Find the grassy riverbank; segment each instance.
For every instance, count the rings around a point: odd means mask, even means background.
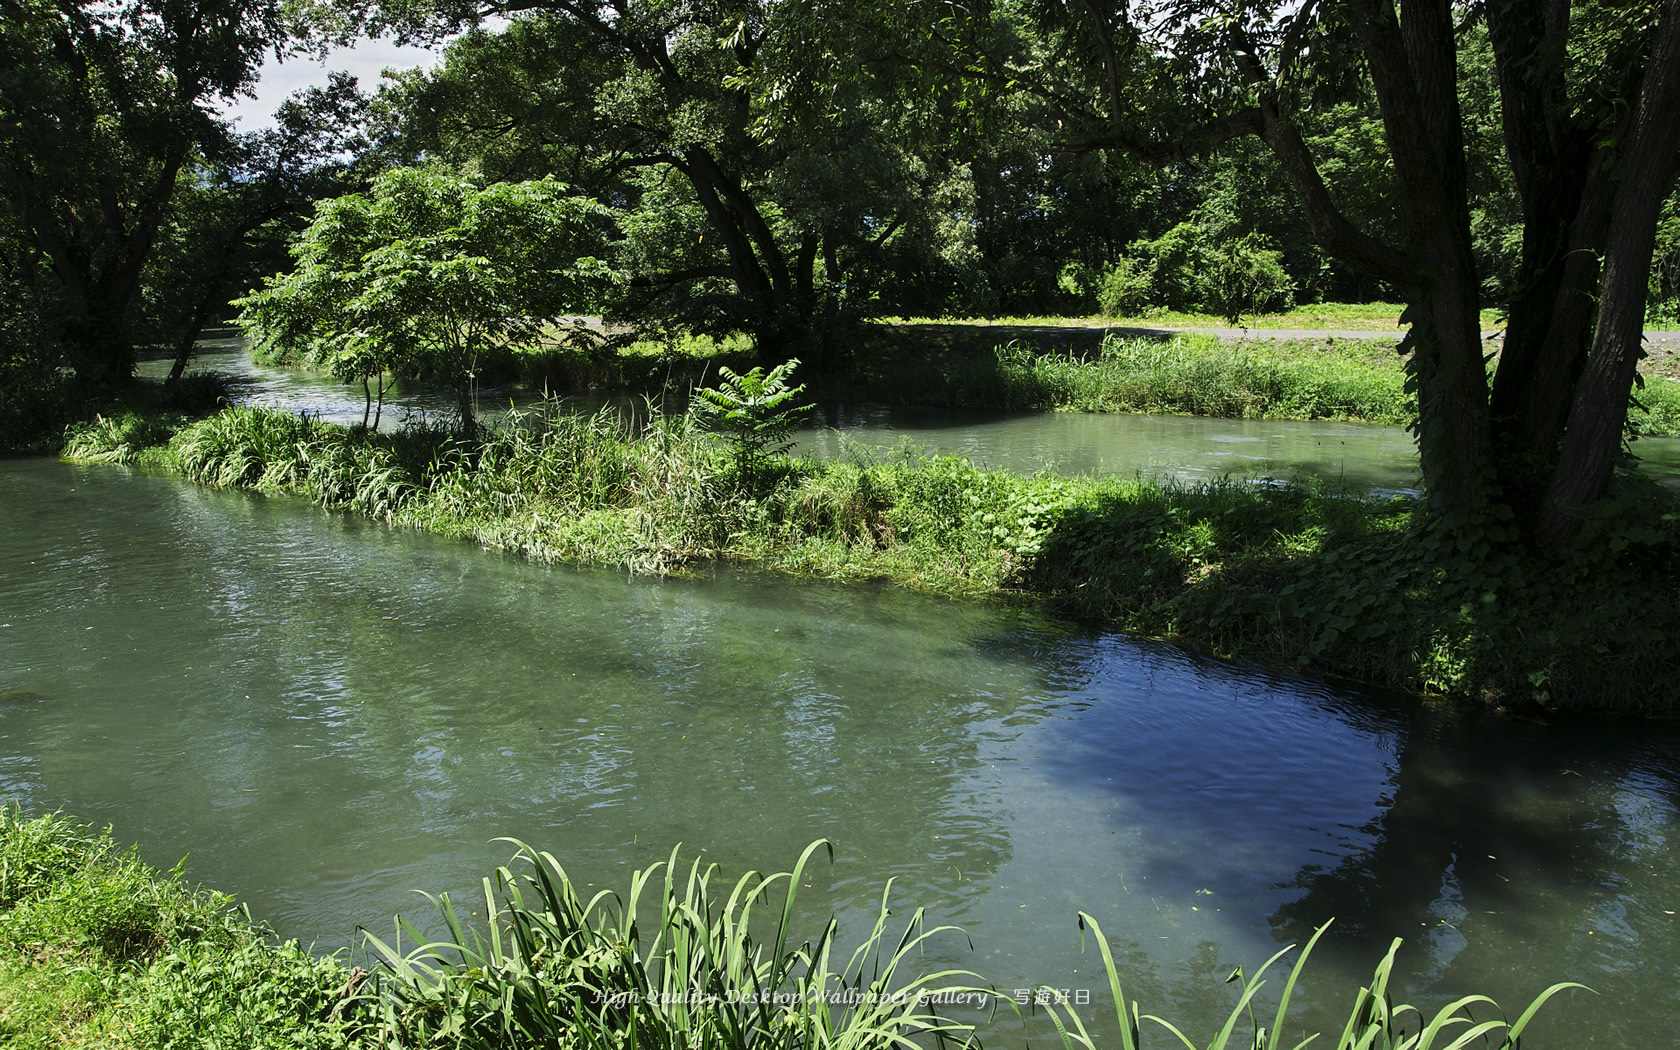
[[[190,887],[176,872],[158,872],[93,829],[55,815],[25,820],[14,810],[0,807],[0,1044],[12,1049],[230,1047],[305,1050],[343,1046],[356,1038],[356,1026],[338,1009],[349,975],[335,958],[317,958],[294,942],[280,943],[238,911],[226,895]]]
[[[1202,415],[1235,418],[1363,421],[1404,425],[1414,416],[1413,400],[1405,391],[1405,373],[1392,347],[1354,342],[1223,342],[1210,336],[1193,334],[1166,339],[1105,337],[1093,348],[1055,348],[1056,340],[1017,337],[1002,345],[974,346],[965,332],[941,348],[939,333],[923,334],[934,344],[917,353],[907,353],[890,338],[866,344],[823,380],[825,393],[853,398],[977,408]]]
[[[1222,340],[1201,332],[1159,337],[1108,335],[1100,329],[1048,325],[1043,327],[946,323],[864,327],[843,355],[812,381],[823,396],[980,409],[1127,412],[1286,420],[1333,420],[1408,425],[1416,418],[1415,398],[1408,393],[1404,359],[1396,353],[1398,339]],[[1659,348],[1645,365],[1646,383],[1633,394],[1628,429],[1646,436],[1680,436],[1680,356]]]
[[[924,1045],[938,1035],[962,1046],[991,1003],[1008,1013],[1023,1009],[968,971],[924,972],[918,965],[923,942],[959,932],[926,926],[920,909],[896,921],[883,898],[878,922],[855,954],[838,955],[834,921],[814,932],[794,928],[794,903],[805,870],[833,847],[813,842],[789,872],[727,880],[713,867],[689,866],[677,855],[633,874],[624,897],[581,895],[553,856],[528,848],[485,880],[486,917],[466,922],[445,896],[438,904],[448,932],[442,942],[402,951],[369,937],[374,974],[276,939],[224,895],[187,886],[179,872],[151,869],[104,833],[55,814],[32,819],[0,807],[0,1041],[13,1050],[163,1050],[167,1048],[497,1048],[704,1047],[710,1050],[806,1050]],[[1384,1045],[1429,1023],[1409,1007],[1383,1010],[1397,940],[1352,1009],[1341,1047]],[[1026,1009],[1045,1040],[1095,1050],[1083,1017],[1046,989]],[[1256,1019],[1247,1002],[1262,979],[1290,953],[1287,948],[1241,983],[1225,1032],[1248,1045],[1251,1025],[1281,1029],[1289,1016],[1287,991],[1273,1015]],[[1079,926],[1091,930],[1120,1019],[1113,1034],[1121,1047],[1133,1045],[1119,1027],[1130,1012],[1121,975],[1096,919],[1080,913]],[[1457,1003],[1427,1020],[1447,1038],[1471,1025]],[[1536,1011],[1501,1024],[1477,1009],[1485,1031],[1519,1037]],[[1294,957],[1286,986],[1294,989],[1319,934]],[[1190,1028],[1211,1031],[1221,1018],[1202,1018]],[[1539,994],[1540,1004],[1567,987],[1560,984]]]
[[[1417,414],[1394,338],[1223,340],[1204,333],[1146,336],[1111,333],[1100,318],[1012,318],[1001,321],[905,321],[862,324],[838,330],[821,359],[808,361],[803,378],[820,398],[977,409],[1144,413],[1284,420],[1330,420],[1409,425]],[[715,381],[719,365],[743,372],[758,362],[751,343],[742,336],[722,340],[686,333],[670,333],[614,346],[556,337],[542,346],[508,347],[480,362],[480,381],[555,391],[608,390],[685,400],[694,387]],[[1680,436],[1680,357],[1666,347],[1654,351],[1644,370],[1650,381],[1635,394],[1629,429],[1648,436]],[[1255,320],[1255,327],[1319,326],[1340,318],[1352,329],[1392,330],[1398,306],[1323,304],[1310,317],[1299,312]],[[1171,322],[1202,323],[1209,318],[1173,315]],[[267,363],[288,364],[285,358],[257,355]]]
[[[651,573],[691,573],[723,559],[799,576],[893,582],[947,595],[1038,600],[1067,614],[1220,655],[1493,704],[1611,710],[1670,710],[1680,705],[1680,667],[1668,642],[1680,629],[1680,529],[1667,494],[1634,478],[1624,479],[1615,519],[1592,529],[1580,556],[1557,563],[1455,550],[1415,527],[1412,501],[1375,501],[1308,486],[1225,483],[1183,488],[1138,480],[986,472],[958,459],[857,454],[834,463],[774,457],[746,473],[714,442],[675,417],[573,416],[550,410],[525,415],[471,447],[438,430],[370,435],[261,410],[231,409],[176,430],[172,420],[138,414],[102,419],[75,432],[65,451],[70,458],[145,463],[205,484],[281,493],[546,561],[598,563]]]

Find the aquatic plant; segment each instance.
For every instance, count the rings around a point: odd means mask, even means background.
[[[1401,939],[1396,938],[1375,970],[1370,983],[1360,989],[1341,1034],[1325,1050],[1461,1050],[1472,1045],[1513,1050],[1540,1009],[1558,993],[1571,989],[1591,990],[1575,982],[1555,983],[1535,997],[1514,1022],[1508,1020],[1492,998],[1478,994],[1464,996],[1427,1015],[1412,1004],[1394,1004],[1388,988]],[[1239,997],[1218,1031],[1202,1050],[1229,1050],[1240,1045],[1253,1050],[1277,1050],[1283,1043],[1292,998],[1313,948],[1331,925],[1328,921],[1313,932],[1288,973],[1269,1024],[1260,1023],[1254,1007],[1268,971],[1296,949],[1292,944],[1277,952],[1250,977],[1239,968],[1226,980],[1239,986]],[[1138,1050],[1142,1021],[1149,1021],[1172,1035],[1186,1050],[1198,1050],[1196,1044],[1175,1024],[1158,1016],[1141,1014],[1138,1002],[1126,1000],[1116,961],[1096,919],[1080,911],[1080,929],[1089,929],[1099,947],[1116,1012],[1122,1050]],[[1044,998],[1046,1010],[1065,1050],[1095,1050],[1095,1042],[1085,1024],[1064,997],[1054,994]],[[1476,1020],[1471,1011],[1480,1006],[1501,1016]],[[1313,1033],[1291,1045],[1297,1050],[1315,1042],[1321,1033]]]
[[[282,492],[543,561],[591,562],[647,573],[679,573],[709,561],[736,560],[791,574],[845,580],[887,580],[954,596],[1033,596],[1069,614],[1210,651],[1494,704],[1652,709],[1680,705],[1680,676],[1669,673],[1680,608],[1671,598],[1680,572],[1680,522],[1670,495],[1630,474],[1576,557],[1555,561],[1444,546],[1415,526],[1413,498],[1378,499],[1342,492],[1315,480],[1291,485],[1227,479],[1196,485],[1110,477],[1027,476],[909,450],[853,453],[838,463],[767,456],[744,485],[739,465],[683,417],[648,409],[580,416],[551,403],[518,415],[471,444],[440,429],[373,435],[257,409],[234,409],[192,424],[142,454],[201,482]],[[129,431],[107,428],[69,450],[85,459]]]
[[[681,864],[678,853],[632,875],[626,898],[604,891],[585,900],[555,857],[516,842],[528,874],[502,867],[484,881],[485,929],[468,928],[447,895],[434,899],[449,936],[401,952],[401,937],[421,939],[412,925],[400,919],[395,946],[367,935],[388,971],[380,1001],[382,1022],[402,1043],[477,1048],[524,1046],[706,1048],[713,1050],[897,1047],[920,1048],[925,1039],[967,1041],[971,1028],[940,1016],[927,1000],[970,987],[946,982],[976,979],[968,971],[915,972],[911,959],[926,940],[948,928],[924,929],[923,911],[917,908],[896,941],[887,935],[889,881],[873,929],[844,965],[834,967],[837,922],[831,918],[814,939],[799,940],[793,924],[798,889],[814,856],[833,847],[821,840],[810,844],[790,871],[764,876],[752,871],[714,890],[717,865]],[[771,912],[764,939],[755,938],[755,912]]]

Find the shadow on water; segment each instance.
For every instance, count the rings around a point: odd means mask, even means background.
[[[1041,766],[1087,819],[1058,830],[1083,842],[1118,841],[1109,883],[1084,876],[1081,907],[1097,916],[1117,943],[1129,995],[1167,1017],[1222,1017],[1233,996],[1218,983],[1237,965],[1254,968],[1280,946],[1304,943],[1326,919],[1336,922],[1316,951],[1298,1007],[1307,1029],[1339,1031],[1354,993],[1397,936],[1404,939],[1396,971],[1396,997],[1432,1010],[1472,991],[1492,995],[1514,1015],[1556,981],[1579,980],[1600,994],[1572,993],[1553,1003],[1527,1046],[1648,1046],[1651,1025],[1680,1011],[1680,938],[1675,938],[1680,862],[1669,845],[1680,830],[1680,733],[1675,728],[1570,722],[1548,725],[1488,714],[1444,711],[1406,700],[1354,695],[1305,681],[1107,638],[1065,646],[1049,680],[1070,702],[1049,705],[1037,735],[1048,739],[1017,751],[1057,756]],[[1268,915],[1269,937],[1255,938],[1231,915]],[[1016,854],[1032,850],[1026,832],[1016,833]]]
[[[1680,1013],[1680,950],[1675,943],[1675,894],[1665,887],[1680,873],[1667,843],[1676,824],[1680,734],[1665,726],[1631,734],[1623,727],[1568,722],[1546,725],[1475,713],[1424,711],[1405,734],[1370,844],[1333,866],[1304,866],[1287,885],[1300,894],[1271,917],[1279,939],[1299,941],[1328,916],[1337,916],[1337,928],[1321,950],[1340,965],[1378,957],[1393,936],[1408,940],[1397,971],[1418,996],[1446,997],[1481,990],[1517,1010],[1552,981],[1578,980],[1602,993],[1599,1002],[1574,998],[1550,1011],[1545,1031],[1570,1033],[1559,1045],[1648,1046],[1650,1017]]]

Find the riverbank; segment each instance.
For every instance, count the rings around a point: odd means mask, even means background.
[[[1243,419],[1340,421],[1409,426],[1416,414],[1396,334],[1377,332],[1366,338],[1229,338],[1196,330],[1131,333],[1070,323],[995,323],[908,322],[860,324],[840,331],[822,359],[810,361],[802,377],[818,398],[971,409],[1170,414]],[[548,391],[613,391],[685,401],[694,387],[715,381],[719,365],[743,372],[759,362],[749,341],[680,334],[617,346],[556,343],[490,355],[482,362],[481,381]],[[1680,436],[1680,358],[1667,349],[1654,352],[1646,369],[1650,379],[1634,398],[1629,431],[1650,436]],[[289,363],[269,355],[265,363]]]
[[[238,910],[229,896],[190,886],[179,871],[159,872],[97,830],[55,814],[27,820],[11,807],[0,807],[0,1043],[15,1050],[237,1046],[254,1050],[310,1050],[372,1044],[357,1037],[366,1024],[345,1016],[345,993],[355,986],[337,957],[318,958],[293,941],[281,942]]]
[[[836,1045],[884,1048],[942,1035],[961,1044],[992,1009],[1065,1034],[1062,1045],[1092,1047],[1097,1007],[1040,988],[1001,993],[967,970],[923,971],[923,942],[961,932],[926,926],[919,909],[904,923],[891,919],[884,896],[877,924],[847,964],[832,967],[834,920],[815,932],[796,929],[794,904],[806,871],[834,852],[827,841],[810,843],[789,871],[727,880],[714,866],[690,868],[678,854],[633,874],[627,896],[581,895],[554,857],[529,847],[485,880],[485,916],[463,917],[445,896],[436,903],[449,931],[442,941],[403,951],[367,936],[375,973],[277,939],[226,895],[188,885],[181,872],[152,869],[99,830],[56,814],[29,819],[7,806],[0,815],[0,1037],[14,1050],[161,1050],[166,1047],[315,1048],[697,1046],[727,1050],[803,1050]],[[1352,1008],[1347,1030],[1356,1040],[1388,1042],[1426,1022],[1410,1008],[1381,1009],[1400,942],[1396,940]],[[1290,960],[1288,947],[1243,980],[1224,1030],[1242,1039],[1261,1038],[1249,998],[1273,966],[1288,967],[1287,985],[1297,984],[1322,928]],[[1094,938],[1122,1025],[1129,1013],[1120,970],[1096,919],[1080,912],[1078,924]],[[1542,1004],[1572,985],[1553,985],[1515,1022],[1483,1022],[1481,1029],[1518,1038]],[[1428,1020],[1443,1031],[1467,1024],[1459,1001]],[[760,942],[746,920],[754,909],[780,917]],[[1288,993],[1265,1023],[1274,1031],[1291,1022]],[[648,913],[650,936],[637,932],[637,901]],[[1211,1031],[1218,1017],[1204,1017],[1189,1029]]]
[[[1680,627],[1680,532],[1665,494],[1635,478],[1624,479],[1622,516],[1571,560],[1544,563],[1515,555],[1475,559],[1438,546],[1412,527],[1417,507],[1410,499],[1374,500],[1317,486],[1167,485],[1137,480],[983,471],[960,459],[858,453],[832,463],[775,456],[747,470],[680,417],[574,416],[549,408],[519,416],[478,445],[463,445],[443,430],[371,435],[262,410],[232,409],[188,425],[141,414],[104,418],[75,432],[64,452],[72,459],[139,463],[205,484],[285,494],[542,561],[602,564],[644,573],[691,574],[724,560],[797,576],[894,583],[950,596],[1037,601],[1076,617],[1205,652],[1487,705],[1667,712],[1680,705],[1680,677],[1667,642]]]

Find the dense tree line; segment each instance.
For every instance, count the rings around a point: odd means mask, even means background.
[[[1674,186],[1680,113],[1680,0],[1448,3],[1444,0],[1347,0],[1111,3],[1040,0],[892,5],[869,0],[515,0],[399,0],[372,6],[0,0],[0,281],[7,295],[6,376],[73,376],[84,386],[121,381],[141,344],[169,347],[182,363],[199,328],[228,314],[228,300],[290,264],[283,250],[319,201],[364,189],[377,170],[425,167],[484,184],[561,184],[565,200],[590,201],[587,239],[573,228],[557,273],[587,258],[608,280],[566,284],[571,301],[527,302],[522,309],[603,313],[633,322],[752,334],[768,355],[820,360],[845,322],[865,316],[1134,311],[1160,306],[1238,315],[1297,302],[1391,298],[1405,303],[1424,472],[1437,516],[1465,540],[1561,548],[1611,478],[1647,316],[1674,313],[1680,241]],[[448,44],[436,69],[397,76],[370,100],[345,81],[291,102],[271,131],[237,135],[216,108],[251,84],[263,56],[366,33]],[[1486,369],[1480,310],[1507,310],[1509,330],[1495,369]]]

